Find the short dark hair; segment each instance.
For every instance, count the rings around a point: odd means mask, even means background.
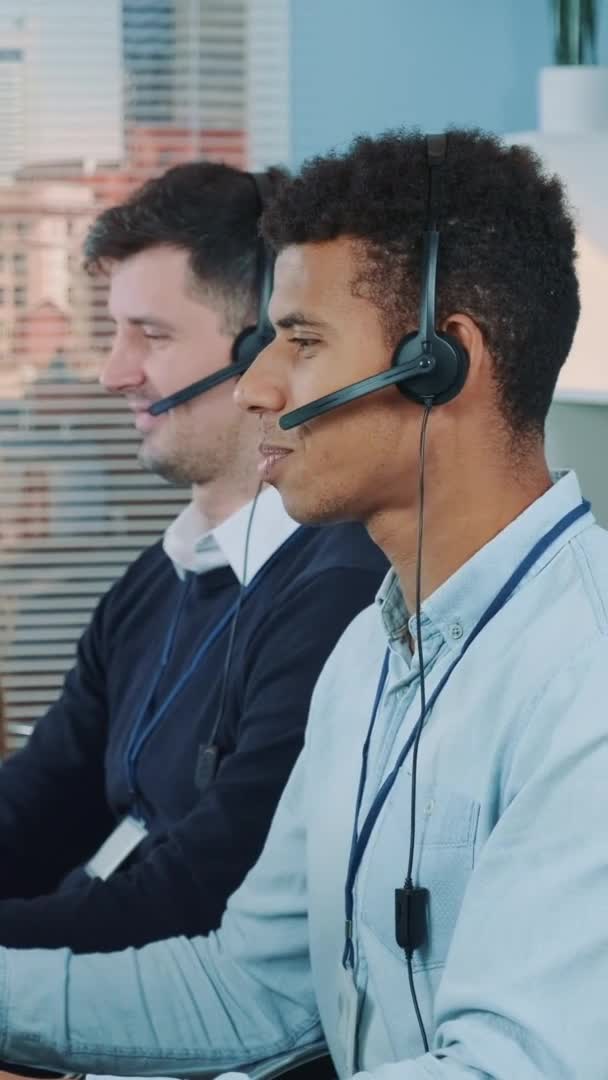
[[[258,246],[260,215],[259,197],[251,175],[225,164],[208,162],[192,162],[174,166],[162,175],[148,180],[123,203],[109,208],[102,212],[91,226],[84,243],[84,266],[91,274],[102,270],[107,262],[123,260],[153,246],[165,245],[187,250],[194,282],[219,300],[223,309],[227,332],[236,334],[255,317],[257,304],[256,287],[256,262]],[[265,184],[271,192],[286,175],[281,169],[272,168],[267,171]]]
[[[467,313],[479,325],[493,360],[499,406],[513,433],[542,435],[558,373],[570,350],[579,314],[578,284],[575,269],[575,229],[559,179],[545,174],[538,158],[524,146],[505,146],[496,137],[477,130],[450,130],[447,134],[447,155],[439,191],[438,221],[440,230],[438,285],[438,319],[457,312]],[[269,243],[278,251],[288,245],[327,241],[346,235],[361,241],[362,266],[352,290],[367,297],[379,307],[388,343],[392,346],[418,324],[422,238],[426,220],[428,172],[425,137],[419,131],[394,131],[376,137],[357,137],[347,151],[310,159],[297,178],[283,184],[263,216],[262,229]]]

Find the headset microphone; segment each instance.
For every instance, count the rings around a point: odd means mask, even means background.
[[[435,365],[435,360],[431,355],[425,354],[410,361],[398,369],[392,367],[378,374],[356,382],[305,405],[286,414],[278,421],[282,430],[289,430],[340,406],[393,384],[397,384],[408,378],[417,378],[432,371]]]
[[[196,382],[179,391],[160,399],[149,407],[148,411],[152,416],[160,415],[204,393],[223,382],[242,374],[250,366],[250,361],[242,361],[237,364],[231,364]]]
[[[393,384],[406,396],[428,407],[446,403],[454,398],[463,387],[469,368],[468,354],[458,340],[451,335],[438,331],[436,327],[436,303],[438,254],[439,250],[437,174],[446,157],[446,135],[426,136],[428,175],[427,217],[423,240],[422,281],[420,304],[419,330],[405,336],[397,345],[392,356],[391,367],[385,371],[350,385],[285,414],[279,421],[280,429],[287,430],[309,421],[329,411]]]
[[[148,410],[151,415],[158,416],[208,391],[227,380],[240,376],[253,362],[257,356],[274,338],[274,330],[268,316],[268,307],[272,291],[274,271],[274,254],[265,243],[263,237],[259,234],[256,253],[256,273],[257,317],[255,326],[246,327],[238,335],[232,345],[232,358],[230,364],[184,388],[153,403]],[[270,194],[270,182],[267,174],[245,173],[254,186],[258,203],[258,217],[260,217]]]

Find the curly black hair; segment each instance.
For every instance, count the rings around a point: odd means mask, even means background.
[[[162,175],[149,180],[124,202],[103,211],[91,226],[84,243],[84,267],[91,274],[103,270],[108,261],[121,261],[150,247],[164,245],[180,248],[189,252],[189,264],[196,284],[222,304],[227,332],[237,334],[255,315],[257,305],[256,286],[256,263],[259,239],[260,211],[259,196],[250,174],[224,164],[208,162],[192,162],[174,166]],[[281,169],[271,168],[266,173],[266,185],[272,193],[286,175]]]
[[[558,373],[570,350],[580,309],[575,263],[575,229],[560,180],[545,174],[538,158],[527,147],[503,145],[496,137],[480,131],[450,129],[447,134],[447,155],[439,188],[438,223],[440,231],[438,278],[438,320],[457,312],[466,313],[479,325],[491,356],[501,412],[515,435],[542,435]],[[296,178],[283,182],[263,215],[262,228],[267,240],[278,252],[286,246],[350,236],[361,241],[361,269],[352,285],[354,294],[367,296],[379,308],[387,342],[391,346],[418,325],[423,231],[426,223],[428,172],[425,136],[418,131],[398,130],[375,137],[357,137],[346,152],[311,158]]]

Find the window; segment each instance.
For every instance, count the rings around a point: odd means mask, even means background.
[[[99,598],[143,548],[155,541],[188,498],[188,493],[142,471],[137,461],[138,437],[122,400],[105,394],[98,384],[98,369],[111,337],[103,283],[89,279],[81,269],[81,242],[100,209],[123,199],[134,186],[176,162],[204,156],[255,169],[288,158],[287,120],[286,29],[287,0],[121,0],[122,26],[115,24],[113,4],[87,4],[87,19],[82,19],[82,0],[36,4],[39,49],[65,39],[62,55],[44,55],[28,75],[35,93],[15,97],[16,123],[3,127],[0,139],[13,172],[0,183],[0,267],[6,275],[0,295],[5,332],[0,360],[0,693],[7,720],[9,752],[23,742],[36,720],[59,694],[64,675],[73,662],[77,640]],[[37,160],[27,161],[17,134],[26,129],[35,135]],[[87,81],[82,79],[82,69],[70,58],[87,54]],[[5,0],[7,7],[21,8],[21,0]]]

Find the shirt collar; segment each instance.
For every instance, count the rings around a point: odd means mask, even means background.
[[[163,542],[164,551],[171,560],[179,577],[183,579],[188,571],[198,574],[207,572],[218,567],[229,565],[242,584],[247,533],[253,501],[242,507],[213,529],[209,529],[204,516],[194,502],[190,503],[167,528]],[[247,583],[298,527],[298,523],[289,517],[275,488],[266,487],[258,498],[252,522],[247,562]]]
[[[473,556],[424,601],[421,611],[421,627],[423,640],[438,633],[454,649],[458,649],[471,632],[501,587],[539,539],[566,514],[580,504],[582,496],[576,475],[572,471],[553,474],[554,483],[551,488]],[[396,572],[390,569],[376,597],[389,643],[403,638],[406,628],[415,638],[416,618],[407,609]],[[594,520],[590,513],[578,519],[550,545],[529,573],[533,575],[539,572],[562,547]]]

